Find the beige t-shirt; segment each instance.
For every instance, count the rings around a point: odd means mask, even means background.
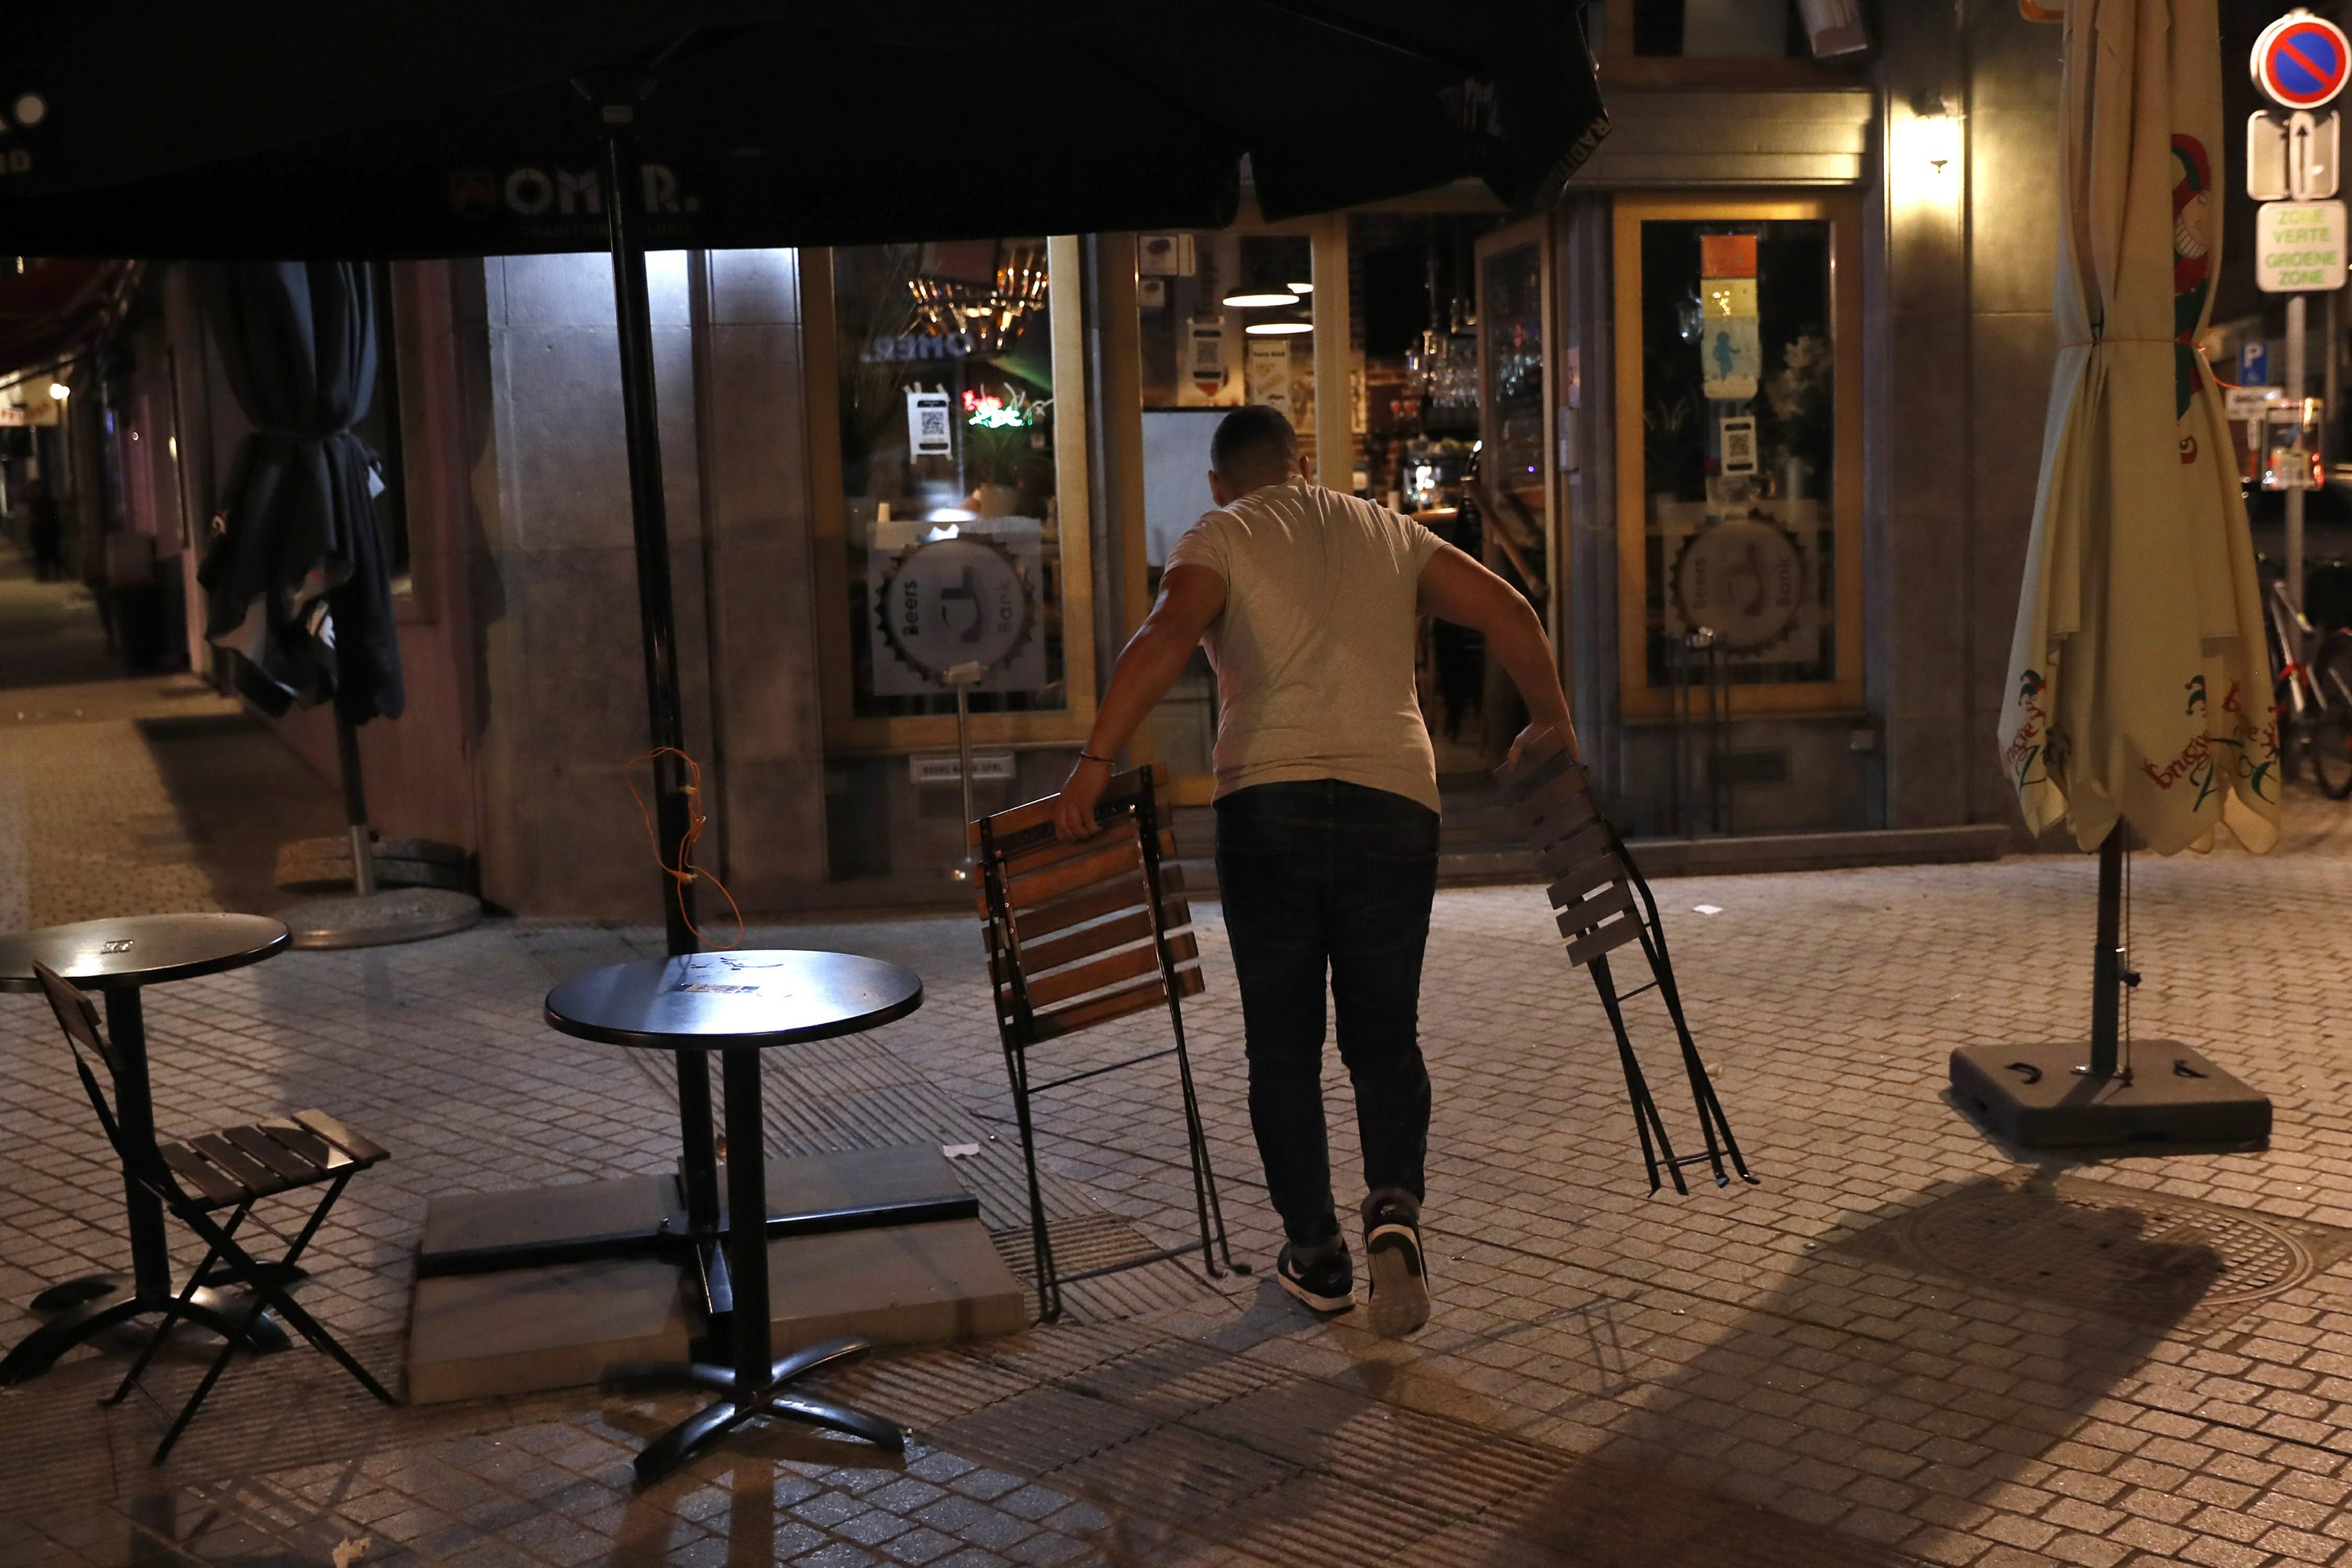
[[[1410,518],[1294,478],[1205,515],[1171,549],[1166,564],[1214,570],[1227,584],[1226,604],[1204,638],[1219,682],[1220,715],[1214,751],[1217,797],[1259,784],[1328,778],[1393,793],[1439,809],[1433,752],[1419,707],[1414,679],[1418,577],[1443,541]]]

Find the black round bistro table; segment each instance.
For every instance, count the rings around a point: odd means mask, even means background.
[[[120,917],[0,935],[0,992],[37,992],[37,961],[84,989],[102,993],[110,1041],[116,1056],[113,1089],[120,1135],[129,1143],[152,1144],[155,1137],[142,1001],[142,987],[237,969],[270,957],[289,945],[289,931],[278,920],[243,914],[192,913]],[[53,1286],[34,1300],[35,1310],[58,1314],[0,1359],[0,1386],[15,1384],[44,1373],[65,1350],[128,1321],[169,1310],[175,1300],[162,1202],[125,1171],[126,1222],[134,1270],[129,1289],[114,1276],[89,1277]],[[182,1316],[224,1335],[236,1333],[237,1315],[214,1289],[199,1289]],[[247,1338],[258,1348],[284,1348],[284,1331],[262,1318]]]
[[[640,1483],[650,1483],[725,1433],[758,1415],[784,1416],[838,1430],[893,1449],[904,1447],[905,1430],[885,1418],[792,1392],[789,1385],[820,1368],[854,1360],[869,1348],[863,1339],[834,1339],[776,1359],[772,1352],[765,1226],[741,1219],[767,1213],[760,1052],[764,1048],[836,1037],[899,1019],[921,1006],[920,976],[901,965],[846,953],[790,950],[757,950],[689,954],[607,966],[575,977],[549,992],[544,1009],[551,1026],[581,1038],[633,1047],[717,1051],[721,1055],[729,1211],[726,1258],[732,1290],[731,1364],[625,1363],[607,1370],[605,1383],[614,1387],[689,1386],[723,1396],[653,1441],[635,1461]]]

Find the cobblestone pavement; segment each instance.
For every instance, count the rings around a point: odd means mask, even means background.
[[[167,1352],[147,1399],[103,1409],[121,1352],[92,1351],[0,1397],[0,1568],[41,1564],[2211,1564],[2352,1562],[2352,1206],[2350,827],[2339,808],[2298,799],[2284,849],[2136,863],[2137,1034],[2191,1041],[2275,1097],[2278,1130],[2267,1152],[2028,1161],[1992,1144],[1945,1100],[1943,1055],[1954,1044],[2072,1037],[2084,1028],[2095,868],[2086,857],[2016,858],[1994,865],[1683,879],[1657,885],[1696,1033],[1760,1185],[1648,1196],[1604,1021],[1586,979],[1565,965],[1538,889],[1507,887],[1440,895],[1423,1022],[1437,1092],[1428,1236],[1438,1310],[1411,1341],[1306,1319],[1264,1276],[1275,1243],[1244,1115],[1238,1008],[1213,908],[1203,928],[1209,990],[1187,1013],[1236,1248],[1262,1272],[1213,1282],[1171,1265],[1070,1289],[1071,1321],[995,1342],[881,1355],[831,1385],[915,1427],[904,1461],[791,1430],[734,1443],[653,1489],[628,1487],[629,1454],[688,1405],[588,1391],[383,1412],[308,1350],[239,1363],[164,1469],[145,1458],[202,1346]],[[188,1130],[289,1105],[329,1106],[395,1150],[355,1184],[317,1245],[305,1299],[373,1366],[397,1367],[416,1230],[429,1194],[658,1169],[673,1138],[667,1086],[635,1058],[551,1035],[537,1016],[545,986],[583,966],[654,949],[652,930],[504,921],[416,948],[288,956],[149,994],[160,1121]],[[756,942],[851,948],[914,964],[930,1000],[904,1023],[771,1064],[772,1142],[787,1152],[929,1140],[982,1144],[968,1169],[993,1228],[1021,1219],[1003,1082],[970,922],[926,918],[760,930]],[[220,795],[173,788],[132,716],[0,731],[0,867],[15,867],[10,920],[230,902],[234,880],[89,856],[128,819],[169,807],[184,845],[223,845]],[[43,1283],[121,1263],[118,1185],[46,1014],[27,997],[0,998],[0,1335],[29,1329],[22,1306]],[[1050,1205],[1066,1227],[1173,1245],[1192,1227],[1171,1083],[1145,1071],[1095,1079],[1049,1112]],[[1634,1020],[1675,1135],[1694,1131],[1662,1019],[1641,1001]],[[1352,1181],[1353,1131],[1333,1068],[1334,1156]],[[1140,1022],[1127,1038],[1055,1047],[1071,1068],[1150,1037]],[[35,831],[80,790],[79,842]]]

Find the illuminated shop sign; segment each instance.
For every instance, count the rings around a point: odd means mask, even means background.
[[[1031,399],[1018,388],[1011,388],[1002,396],[966,389],[961,397],[968,426],[990,429],[1025,427],[1035,425],[1050,406],[1052,399]]]

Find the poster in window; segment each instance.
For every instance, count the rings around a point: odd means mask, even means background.
[[[1719,423],[1720,473],[1726,477],[1752,476],[1759,471],[1757,447],[1757,420],[1752,415],[1723,418]]]
[[[952,455],[954,448],[950,419],[950,398],[945,390],[925,390],[909,387],[906,394],[910,456],[918,458]]]
[[[1763,355],[1757,317],[1717,317],[1706,321],[1701,340],[1702,395],[1711,400],[1743,402],[1754,400],[1759,387]]]
[[[1197,273],[1196,237],[1189,233],[1144,235],[1139,237],[1137,249],[1139,276],[1166,278],[1171,277],[1192,278]]]
[[[1178,385],[1179,406],[1216,406],[1241,403],[1243,390],[1230,363],[1230,336],[1226,321],[1220,317],[1195,318],[1187,324],[1184,344],[1185,363]]]
[[[1034,691],[1046,682],[1045,653],[1040,616],[1041,524],[1037,519],[1005,517],[949,529],[927,528],[919,522],[877,522],[875,544],[866,556],[873,616],[869,628],[873,691],[878,696],[920,696],[943,690],[943,671],[965,663],[979,662],[986,673],[972,689],[984,692]]]
[[[1252,339],[1248,344],[1247,374],[1249,403],[1264,405],[1294,418],[1291,393],[1291,350],[1287,340]]]
[[[1816,503],[1795,501],[1708,520],[1694,507],[1666,521],[1662,542],[1668,572],[1663,629],[1675,636],[1711,630],[1734,658],[1777,679],[1819,679],[1814,670],[1830,656],[1826,554]]]

